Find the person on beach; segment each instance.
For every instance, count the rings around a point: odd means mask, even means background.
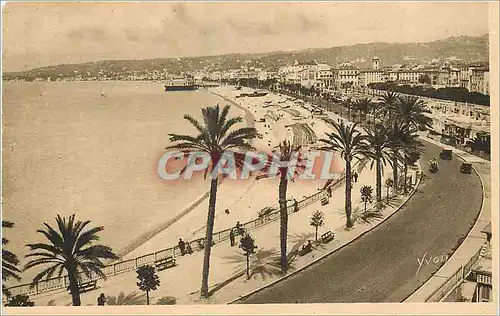
[[[229,234],[231,248],[232,247],[235,245],[235,241],[234,230],[232,229]]]
[[[357,182],[358,176],[357,172],[354,172],[353,175],[354,182]]]
[[[186,244],[185,243],[182,239],[183,238],[180,238],[178,244],[178,246],[181,252],[181,255],[185,255],[185,248]]]
[[[105,294],[103,293],[101,293],[97,299],[97,302],[98,306],[103,306],[105,305],[106,297],[105,299]]]

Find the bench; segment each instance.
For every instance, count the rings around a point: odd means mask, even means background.
[[[158,271],[161,271],[171,267],[174,267],[176,264],[176,260],[171,256],[161,259],[155,261],[155,266]]]
[[[299,251],[300,252],[298,252],[300,256],[303,256],[311,252],[312,252],[313,248],[312,250],[312,245],[308,243],[307,243],[303,245],[302,246]]]
[[[259,218],[268,215],[275,210],[274,208],[270,207],[267,207],[263,208],[260,212],[259,210],[258,216]]]
[[[97,280],[93,280],[84,282],[78,284],[78,289],[79,293],[84,293],[93,290],[97,289]],[[70,294],[71,294],[71,290],[69,286],[68,287],[67,289]]]
[[[328,204],[329,204],[329,199],[327,197],[323,197],[321,200],[321,205],[324,206]]]
[[[327,232],[321,235],[321,242],[325,244],[328,243],[334,239],[335,235],[335,234],[330,231]]]

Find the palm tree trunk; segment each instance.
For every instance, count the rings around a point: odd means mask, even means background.
[[[352,204],[351,201],[351,192],[352,188],[351,177],[351,161],[347,160],[346,161],[346,177],[345,182],[346,180],[345,197],[345,201],[346,223],[346,228],[349,228],[353,226],[353,225],[351,218],[352,209],[351,211]]]
[[[246,256],[246,269],[247,279],[250,279],[249,268],[249,253],[247,253]]]
[[[287,269],[287,230],[288,218],[286,198],[287,184],[288,180],[286,178],[286,174],[284,171],[280,178],[279,191],[280,218],[280,244],[281,254],[280,258],[281,264],[281,274],[285,276]]]
[[[380,159],[377,159],[376,164],[376,195],[377,203],[380,203],[382,198],[382,168]]]
[[[406,194],[407,190],[407,171],[408,165],[406,161],[404,161],[404,191]]]
[[[200,293],[202,298],[206,298],[208,295],[208,284],[210,264],[210,260],[212,241],[215,216],[216,199],[217,189],[217,185],[218,179],[216,178],[211,180],[211,185],[209,203],[209,209],[207,219],[207,226],[205,238],[203,267],[202,276],[202,281]]]
[[[69,271],[67,268],[68,272],[68,278],[70,290],[71,293],[73,306],[81,306],[81,302],[79,290],[78,282],[75,271]]]
[[[393,158],[392,160],[393,174],[393,182],[394,190],[396,191],[398,187],[398,160],[397,158]]]
[[[146,294],[147,304],[148,306],[150,302],[149,297],[149,291],[146,291]]]
[[[315,229],[315,240],[317,243],[318,237],[318,226],[316,226]]]

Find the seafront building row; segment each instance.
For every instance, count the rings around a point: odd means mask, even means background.
[[[381,67],[379,58],[374,56],[371,68],[359,68],[351,63],[344,63],[334,66],[314,61],[299,62],[273,70],[243,67],[226,71],[220,71],[208,73],[194,73],[194,78],[200,80],[205,78],[216,81],[225,80],[256,79],[260,81],[275,79],[282,84],[298,84],[308,88],[313,87],[317,89],[335,89],[347,87],[366,87],[373,83],[386,83],[391,82],[399,84],[406,84],[415,85],[419,84],[432,86],[433,88],[458,87],[466,88],[470,92],[477,92],[482,94],[489,95],[489,66],[485,63],[477,63],[455,66],[448,62],[440,64],[434,63],[427,65],[418,64],[409,66],[398,64],[388,67]]]

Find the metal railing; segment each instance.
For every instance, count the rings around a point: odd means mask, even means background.
[[[124,261],[119,261],[106,266],[101,270],[106,277],[112,276],[131,271],[135,271],[138,267],[155,263],[155,261],[170,257],[174,258],[180,256],[181,252],[178,246],[174,246],[169,248]],[[46,292],[62,289],[66,289],[69,285],[67,276],[62,276],[39,281],[36,283],[28,283],[14,286],[7,288],[12,296],[19,295],[34,295]],[[280,218],[279,206],[276,211],[241,224],[245,230],[250,231],[265,225]],[[297,202],[299,210],[308,206],[319,200],[329,195],[326,190],[322,190]],[[228,240],[232,228],[213,233],[212,245]],[[189,242],[193,251],[198,251],[203,250],[205,238],[203,237]],[[331,185],[332,191],[343,183],[346,174],[342,173],[340,177]],[[80,282],[84,282],[90,280],[97,280],[101,277],[92,274],[90,278],[80,272]],[[287,213],[291,213],[295,211],[294,205],[287,207]]]
[[[469,274],[472,270],[475,263],[479,260],[482,248],[480,248],[469,261],[466,265],[461,267],[451,276],[438,288],[424,301],[429,302],[438,302],[444,298],[446,294],[450,292],[454,288],[462,282]]]

